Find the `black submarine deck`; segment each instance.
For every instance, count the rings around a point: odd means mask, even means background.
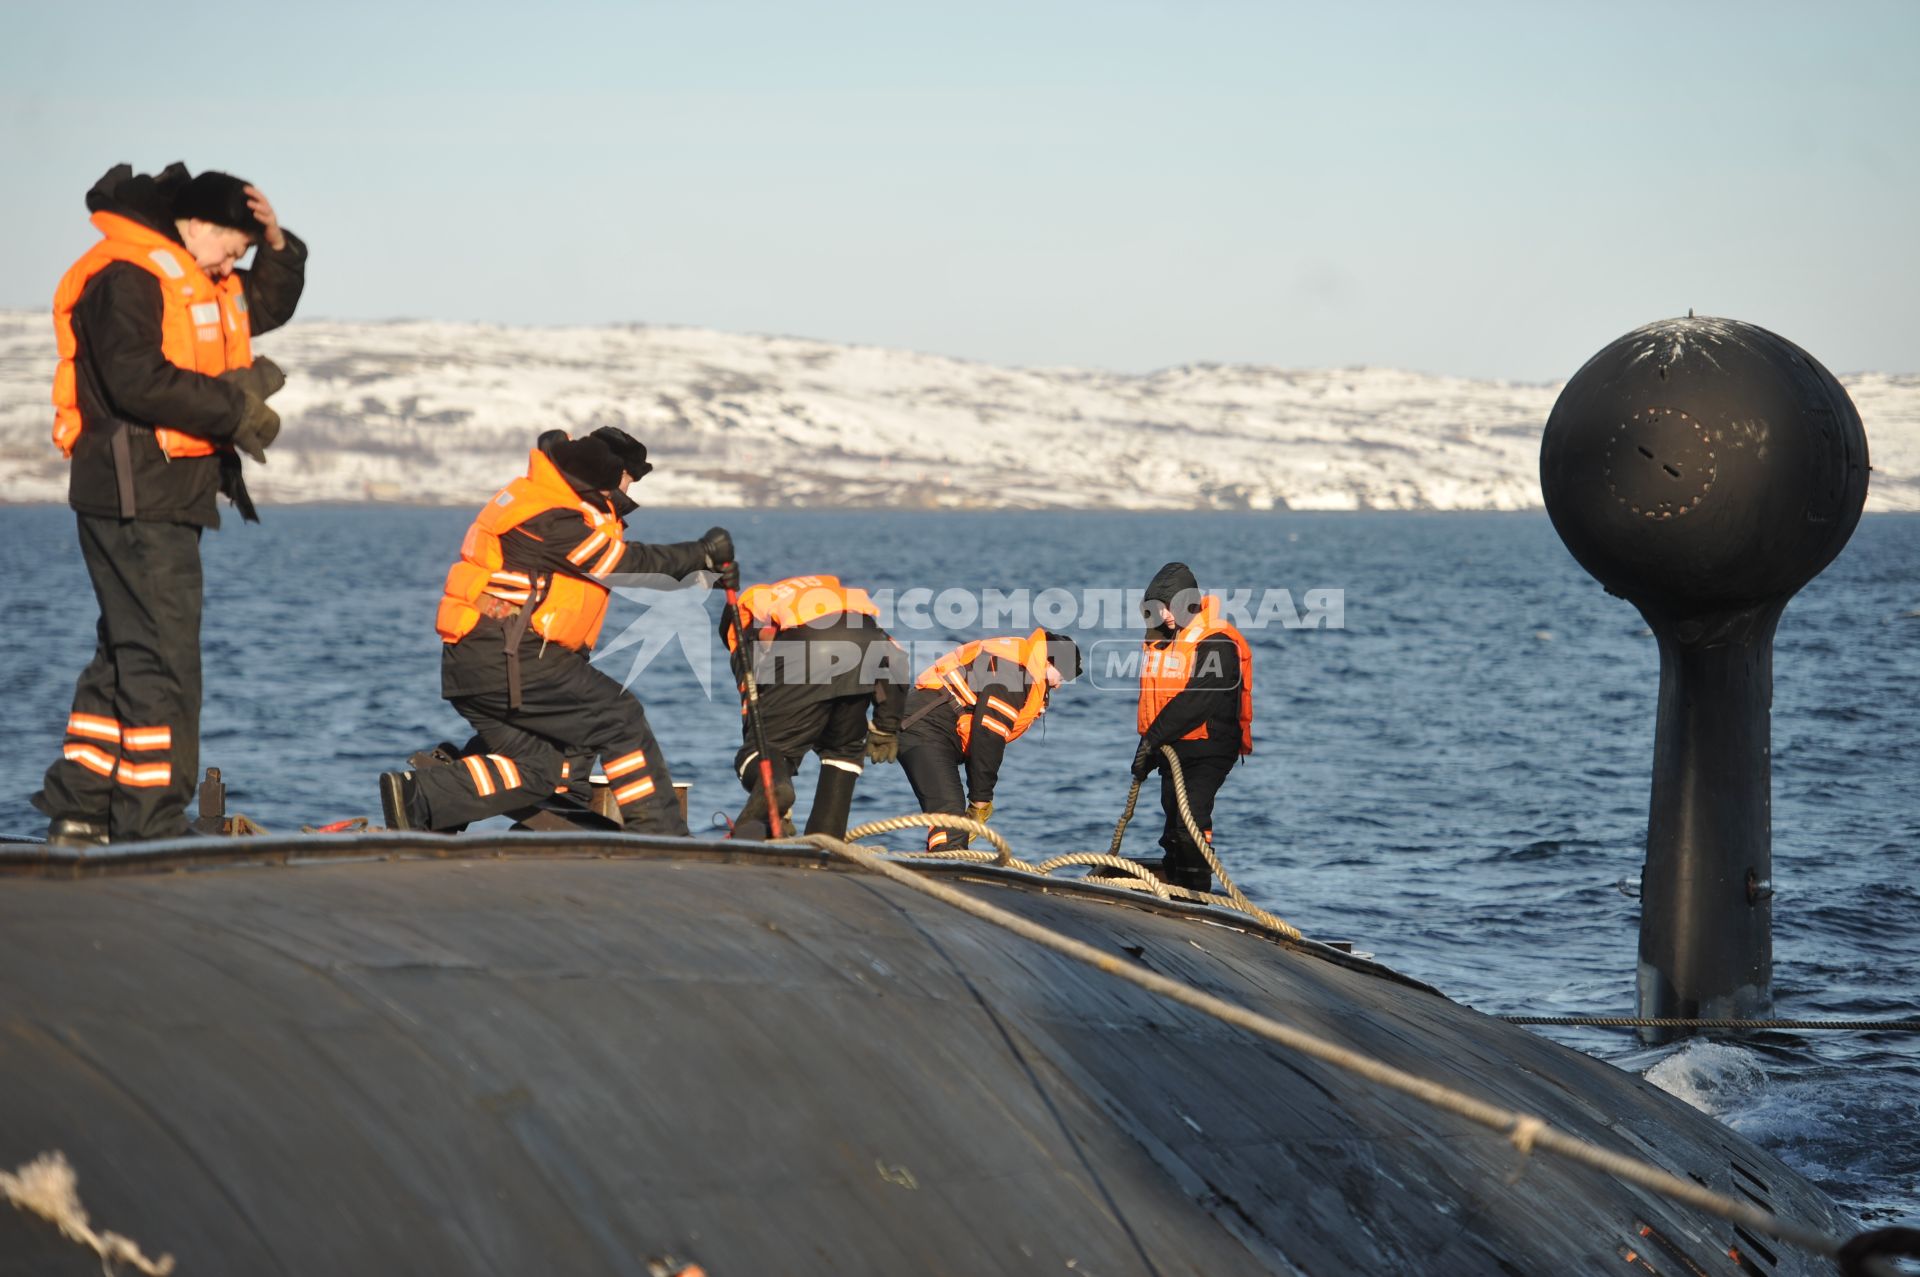
[[[380,836],[188,840],[88,855],[27,845],[1,846],[0,1170],[57,1149],[72,1163],[92,1222],[178,1259],[181,1274],[393,1272],[642,1274],[669,1255],[715,1276],[894,1274],[1808,1273],[1830,1267],[1583,1167],[1521,1153],[1501,1136],[1271,1045],[811,849],[611,835]],[[1852,1225],[1822,1194],[1768,1153],[1637,1077],[1471,1010],[1367,960],[1272,933],[1234,913],[973,865],[921,865],[971,894],[1168,976],[1833,1233]],[[101,1261],[29,1214],[0,1209],[0,1273],[96,1273]]]

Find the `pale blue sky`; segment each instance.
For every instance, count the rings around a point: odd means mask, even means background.
[[[0,172],[6,173],[0,307],[44,306],[60,271],[90,240],[83,191],[114,161],[224,168],[260,183],[315,252],[303,317],[687,324],[897,346],[1005,363],[1140,370],[1205,359],[1299,367],[1360,364],[1533,380],[1560,378],[1623,330],[1691,307],[1771,326],[1840,371],[1920,369],[1920,0],[1708,3],[1249,3],[1230,0],[824,5],[764,2],[156,5],[0,1]]]

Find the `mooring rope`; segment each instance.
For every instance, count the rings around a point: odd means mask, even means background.
[[[1174,1002],[1504,1135],[1524,1157],[1541,1150],[1607,1173],[1824,1258],[1843,1261],[1843,1273],[1895,1277],[1877,1255],[1911,1253],[1900,1229],[1863,1233],[1849,1241],[1797,1223],[1631,1157],[1603,1149],[1557,1129],[1538,1116],[1502,1108],[1221,999],[997,907],[841,839],[816,834],[797,839],[1028,940]]]
[[[101,1259],[103,1270],[110,1271],[113,1264],[125,1264],[150,1277],[167,1277],[175,1267],[173,1256],[164,1254],[157,1260],[148,1258],[137,1243],[114,1231],[95,1231],[77,1194],[77,1176],[62,1152],[55,1151],[42,1154],[11,1172],[0,1170],[0,1196],[21,1210],[40,1216],[55,1225],[63,1236],[94,1251]]]
[[[949,828],[987,839],[995,848],[993,853],[967,848],[888,852],[895,857],[986,863],[1040,876],[1071,866],[1099,867],[1119,873],[1102,875],[1107,885],[1147,891],[1163,900],[1188,901],[1237,910],[1290,939],[1303,939],[1302,931],[1250,901],[1226,871],[1192,813],[1178,757],[1171,746],[1162,746],[1181,818],[1190,837],[1225,890],[1225,895],[1166,884],[1146,866],[1118,854],[1126,827],[1134,814],[1142,782],[1133,781],[1107,853],[1088,852],[1063,854],[1035,864],[1017,859],[1005,839],[982,820],[946,813],[916,813],[865,823],[847,832],[847,842],[910,828]]]

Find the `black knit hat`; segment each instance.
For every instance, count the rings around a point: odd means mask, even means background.
[[[1188,566],[1180,562],[1170,562],[1160,568],[1149,583],[1145,595],[1148,625],[1156,628],[1160,623],[1157,605],[1164,605],[1173,612],[1177,623],[1183,624],[1201,610],[1201,595],[1196,578]]]
[[[237,177],[216,171],[205,171],[191,178],[176,192],[173,202],[173,216],[182,219],[196,219],[241,231],[257,238],[264,230],[249,204],[246,189],[248,183]]]
[[[654,468],[647,460],[647,448],[618,427],[603,427],[593,431],[589,437],[601,442],[620,459],[623,469],[636,480],[641,479]]]
[[[557,442],[547,449],[549,455],[561,472],[578,486],[597,491],[610,491],[618,488],[623,469],[620,459],[601,440],[591,437]]]

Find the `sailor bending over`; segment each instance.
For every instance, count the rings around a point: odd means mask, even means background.
[[[743,692],[747,659],[753,656],[761,730],[772,762],[776,797],[783,815],[794,799],[791,778],[808,751],[819,753],[820,772],[805,832],[844,836],[863,756],[890,763],[909,681],[906,653],[878,623],[878,609],[864,589],[842,585],[837,576],[798,576],[746,589],[739,597],[740,622],[749,640],[742,646],[728,617],[723,617],[721,633]],[[736,772],[751,795],[734,823],[733,838],[761,839],[769,833],[755,726],[743,718],[743,745],[736,758]]]
[[[1027,636],[1003,636],[969,642],[940,658],[918,678],[908,702],[899,748],[901,764],[923,811],[965,815],[984,822],[992,816],[996,786],[1005,749],[1045,714],[1052,689],[1077,677],[1080,652],[1071,637],[1038,628]],[[931,829],[926,837],[929,851],[968,847],[971,836],[959,830]]]

